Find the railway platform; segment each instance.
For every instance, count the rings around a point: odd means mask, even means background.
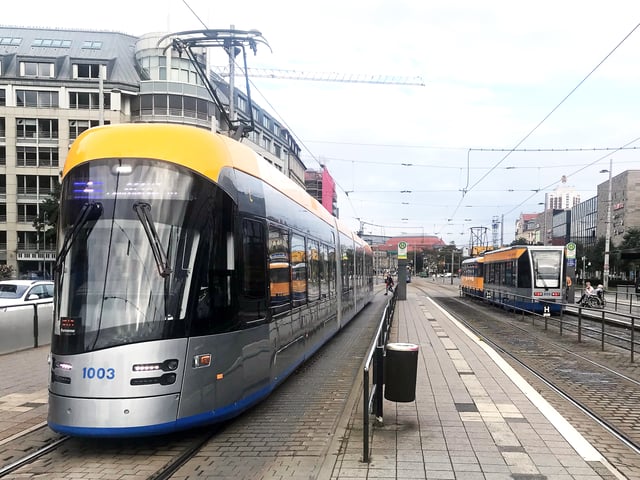
[[[524,480],[624,478],[558,413],[498,355],[422,292],[409,288],[406,301],[398,301],[391,333],[391,341],[416,344],[419,348],[415,401],[404,403],[384,400],[382,425],[372,424],[370,463],[363,463],[362,401],[357,403],[350,418],[342,451],[337,456],[330,479],[520,479]]]
[[[300,375],[295,375],[259,406],[225,427],[214,439],[170,477],[175,480],[220,479],[266,480],[443,479],[473,480],[614,479],[624,478],[559,414],[500,357],[435,303],[428,292],[447,288],[450,295],[457,295],[457,285],[417,280],[407,288],[407,300],[397,301],[390,341],[415,344],[419,347],[415,402],[384,402],[381,425],[371,416],[369,463],[363,463],[362,358],[386,298],[381,283],[376,288],[376,298],[359,319],[318,353]],[[135,480],[152,478],[181,446],[144,442],[86,442],[79,440],[56,453],[40,459],[4,478],[95,478]],[[14,441],[18,435],[44,424],[47,410],[47,360],[48,346],[0,356],[3,377],[0,381],[0,448],[4,465],[34,446],[57,436],[46,429],[27,444]]]

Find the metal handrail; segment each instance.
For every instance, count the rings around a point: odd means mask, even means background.
[[[369,420],[370,412],[373,410],[378,421],[382,423],[383,409],[383,392],[384,376],[383,372],[384,358],[384,351],[393,319],[397,297],[397,289],[395,289],[392,296],[388,301],[377,329],[375,338],[370,347],[364,364],[363,375],[363,455],[362,462],[369,463]],[[369,388],[369,382],[370,378],[369,373],[373,362],[373,385]]]

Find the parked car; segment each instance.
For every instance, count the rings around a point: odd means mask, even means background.
[[[0,307],[23,305],[29,305],[41,303],[53,302],[54,284],[52,281],[38,280],[4,280],[0,282]]]

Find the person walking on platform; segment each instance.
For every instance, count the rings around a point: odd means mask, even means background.
[[[383,295],[387,295],[389,291],[390,292],[393,292],[393,286],[394,284],[393,279],[390,273],[388,273],[386,278],[385,281],[386,288],[385,289],[385,294]]]

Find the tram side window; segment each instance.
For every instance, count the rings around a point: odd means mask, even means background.
[[[242,223],[242,257],[243,265],[241,282],[242,287],[239,307],[241,316],[247,321],[257,320],[266,317],[266,280],[267,276],[265,256],[266,240],[265,229],[263,223],[245,218]]]
[[[348,244],[349,240],[344,237],[341,247],[341,253],[342,281],[343,285],[342,286],[343,292],[347,292],[353,288],[352,281],[353,283],[353,261],[354,253],[352,248],[348,248]]]
[[[334,246],[328,246],[328,263],[327,278],[329,290],[329,296],[332,297],[336,294],[337,270],[336,265],[336,252]]]
[[[327,298],[329,295],[329,276],[328,253],[328,247],[324,244],[320,244],[319,247],[319,281],[321,298]]]
[[[293,303],[294,307],[302,305],[307,302],[307,263],[305,243],[305,238],[299,235],[292,234],[291,239],[291,275],[292,281]]]
[[[488,264],[485,266],[485,270],[484,274],[485,276],[484,281],[488,284],[492,284],[493,280],[494,264]]]
[[[270,307],[274,313],[281,313],[291,308],[291,278],[289,252],[289,234],[286,230],[274,225],[270,225],[268,242]]]
[[[513,275],[514,269],[514,262],[512,261],[507,261],[504,265],[505,270],[504,271],[504,285],[509,286],[515,286],[515,279]]]
[[[517,279],[517,286],[520,288],[531,288],[532,284],[531,273],[531,265],[529,257],[526,253],[521,255],[517,261],[517,267],[516,271]]]
[[[308,275],[308,301],[310,302],[317,301],[320,297],[321,284],[320,281],[320,271],[321,267],[320,256],[320,250],[318,242],[313,240],[307,240],[307,253]]]
[[[209,237],[196,261],[194,284],[198,288],[197,292],[196,319],[192,327],[192,335],[200,335],[232,331],[241,328],[238,315],[237,293],[234,288],[234,270],[229,270],[228,258],[234,258],[232,226],[224,223],[225,215],[215,215],[203,228],[203,232]]]

